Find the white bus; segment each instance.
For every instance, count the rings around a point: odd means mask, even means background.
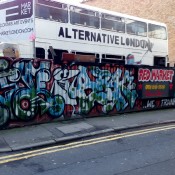
[[[71,53],[81,55],[95,55],[95,62],[104,63],[140,64],[142,65],[159,66],[167,66],[168,62],[168,43],[167,28],[165,24],[132,16],[97,8],[83,4],[76,3],[59,0],[35,0],[35,23],[36,37],[35,41],[36,53],[36,58],[52,59],[52,52],[49,48],[51,45],[56,54],[56,61],[60,62],[63,52]],[[31,42],[17,43],[19,47],[20,57],[25,58],[33,58]]]

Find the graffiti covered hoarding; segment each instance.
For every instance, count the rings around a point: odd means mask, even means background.
[[[56,119],[72,118],[77,115],[96,116],[100,114],[105,114],[114,113],[122,111],[128,111],[134,108],[135,102],[137,98],[136,85],[134,76],[135,70],[134,68],[126,68],[122,66],[111,66],[107,65],[95,66],[75,65],[77,64],[69,65],[53,65],[53,62],[48,60],[39,60],[21,59],[13,61],[7,58],[0,59],[0,106],[2,115],[0,115],[0,126],[8,124],[13,125],[18,121],[25,122],[34,122],[34,123]]]
[[[0,23],[0,41],[3,42],[7,42],[23,40],[29,40],[34,33],[34,0],[7,0],[9,1],[4,1],[0,3],[0,14],[1,18]]]
[[[174,87],[169,93],[168,97],[166,89],[163,97],[149,98],[142,98],[142,91],[140,88],[140,84],[146,83],[150,83],[151,80],[145,74],[141,76],[140,68],[136,66],[115,65],[115,64],[80,64],[53,64],[53,60],[35,59],[19,59],[13,60],[2,56],[0,59],[0,128],[19,126],[35,123],[41,123],[56,120],[61,120],[83,116],[87,117],[127,112],[170,107],[175,107],[175,96]],[[174,75],[171,70],[167,75],[165,82],[161,79],[160,83],[165,83],[157,85],[163,87],[163,85],[167,86],[167,83],[174,85]],[[157,84],[158,79],[154,79]],[[154,84],[148,84],[152,86]]]

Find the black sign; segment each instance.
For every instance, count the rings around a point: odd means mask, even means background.
[[[169,97],[169,83],[167,82],[158,82],[160,83],[154,82],[146,82],[142,84],[142,98],[150,98],[148,99],[152,98]]]
[[[33,0],[17,0],[15,1],[7,2],[0,5],[0,10],[6,9],[6,20],[7,22],[10,21],[22,19],[26,18],[30,18],[33,14]]]
[[[161,68],[139,68],[138,73],[138,83],[137,87],[138,93],[140,98],[144,99],[161,98],[169,97],[173,97],[174,95],[175,73],[173,69]]]

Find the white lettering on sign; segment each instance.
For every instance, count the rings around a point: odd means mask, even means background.
[[[144,109],[150,108],[154,108],[155,106],[155,100],[148,100],[146,106],[143,106]]]
[[[32,5],[31,2],[29,2],[21,4],[21,15],[26,15],[31,13],[32,6],[30,5]]]
[[[5,0],[0,7],[0,18],[1,16],[0,25],[0,41],[3,42],[9,42],[16,41],[14,42],[22,41],[26,41],[24,40],[30,41],[31,35],[35,35],[35,22],[34,24],[35,16],[35,5],[35,0]]]

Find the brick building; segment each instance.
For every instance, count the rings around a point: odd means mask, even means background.
[[[173,0],[131,0],[84,0],[84,2],[83,3],[101,8],[126,14],[140,17],[165,23],[167,25],[168,29],[169,49],[169,57],[171,65],[174,65],[175,61],[175,11],[174,9],[175,5],[175,1]]]

